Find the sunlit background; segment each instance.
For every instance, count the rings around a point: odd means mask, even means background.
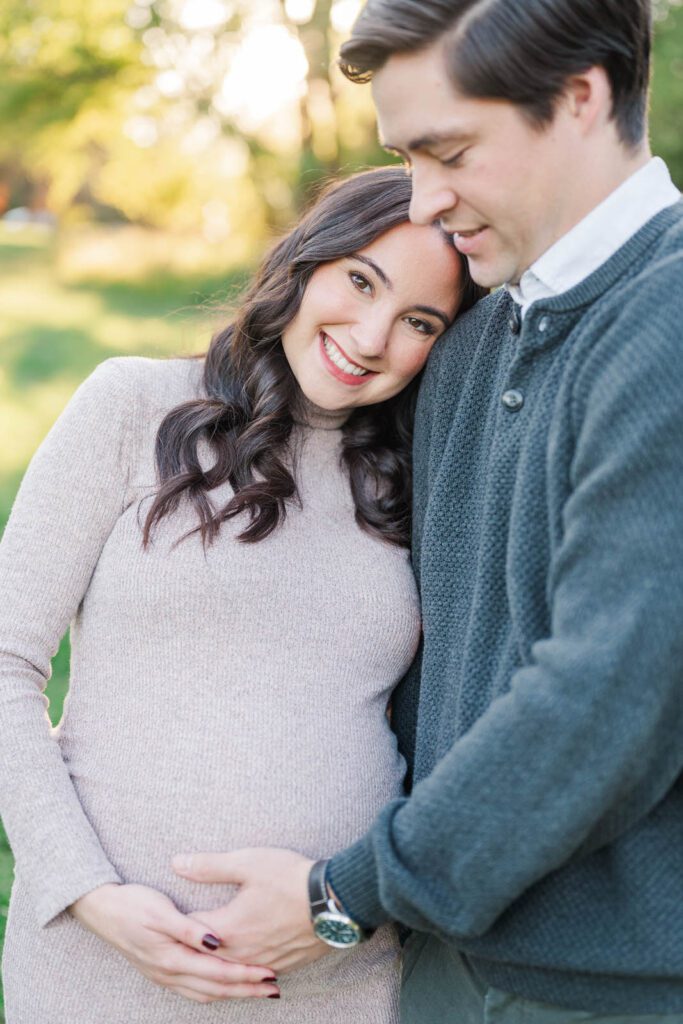
[[[0,143],[0,176],[7,204],[18,201],[51,210],[62,223],[116,221],[201,234],[210,244],[229,239],[235,258],[250,251],[263,228],[286,220],[298,204],[299,192],[312,177],[374,152],[373,120],[367,90],[351,87],[334,67],[334,52],[358,13],[360,0],[136,0],[131,5],[118,0],[10,0],[0,16],[4,39],[0,43],[0,71],[4,79],[0,109],[7,131]]]
[[[80,380],[101,360],[120,353],[158,355],[195,352],[206,347],[212,327],[230,315],[225,309],[269,239],[289,225],[322,179],[389,159],[378,148],[369,88],[350,85],[336,69],[336,53],[361,7],[358,0],[0,0],[0,530],[28,459]],[[666,159],[679,186],[683,184],[683,0],[658,0],[651,131],[654,150]],[[62,643],[49,689],[52,720],[58,720],[68,679],[68,641]],[[0,837],[0,937],[12,869],[10,854]]]

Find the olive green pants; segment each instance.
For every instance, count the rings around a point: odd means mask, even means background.
[[[403,981],[401,995],[401,1024],[572,1024],[582,1022],[593,1024],[683,1024],[683,1014],[659,1015],[601,1015],[579,1010],[571,1010],[522,998],[488,987],[478,979],[457,952],[432,937],[414,933],[407,941],[404,951]]]

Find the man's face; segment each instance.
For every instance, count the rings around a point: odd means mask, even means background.
[[[403,156],[410,165],[413,182],[411,218],[417,225],[439,220],[446,230],[454,234],[457,248],[467,257],[473,279],[487,288],[518,281],[525,270],[573,225],[571,194],[576,189],[577,137],[571,121],[561,104],[552,123],[543,130],[531,125],[517,106],[505,101],[468,98],[457,92],[448,75],[441,42],[416,54],[393,56],[373,78],[373,91],[383,145]]]

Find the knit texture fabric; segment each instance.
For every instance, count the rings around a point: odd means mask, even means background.
[[[202,363],[124,358],[107,361],[81,386],[33,460],[21,488],[0,549],[0,728],[1,812],[17,862],[3,963],[9,1024],[208,1024],[269,1021],[291,1024],[348,1024],[349,1019],[391,1024],[397,1020],[398,947],[393,928],[381,929],[370,942],[282,978],[282,1000],[230,1001],[201,1006],[151,984],[110,947],[80,926],[65,908],[99,884],[121,880],[151,886],[170,896],[183,912],[220,906],[232,896],[228,886],[203,886],[176,877],[170,863],[174,853],[280,845],[321,858],[361,837],[383,805],[401,792],[405,765],[385,715],[390,692],[415,656],[420,627],[417,594],[407,552],[368,535],[357,526],[347,474],[340,464],[341,418],[320,414],[293,429],[292,445],[302,506],[292,505],[281,528],[259,544],[238,543],[245,516],[223,525],[218,540],[204,552],[198,534],[176,543],[198,520],[188,501],[161,523],[147,552],[141,547],[141,524],[155,485],[154,444],[159,423],[172,406],[202,394]],[[58,730],[50,730],[42,694],[59,640],[72,621],[71,689]],[[211,495],[222,506],[232,493],[226,484]],[[206,447],[199,452],[205,467],[213,462]]]
[[[362,840],[332,859],[331,882],[348,909],[369,926],[392,918],[416,929],[433,933],[467,953],[474,970],[492,987],[544,1002],[604,1013],[683,1012],[683,934],[678,909],[683,873],[683,496],[683,202],[656,216],[592,276],[565,294],[533,304],[517,334],[511,298],[501,290],[458,321],[435,353],[421,391],[415,446],[416,475],[414,561],[420,582],[424,627],[422,666],[409,673],[394,701],[394,718],[406,749],[414,742],[414,787],[410,798],[393,801]]]

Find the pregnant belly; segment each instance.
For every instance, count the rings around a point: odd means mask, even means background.
[[[177,878],[169,865],[174,854],[196,850],[218,851],[260,846],[291,848],[315,859],[329,855],[355,841],[368,829],[381,807],[401,793],[405,765],[385,721],[379,718],[375,726],[333,737],[323,729],[288,729],[269,737],[252,730],[249,736],[238,730],[227,734],[163,729],[146,731],[138,742],[117,745],[110,736],[108,744],[79,743],[77,736],[63,737],[63,750],[78,795],[106,853],[124,880],[156,886],[189,909],[198,909],[195,902],[200,895],[206,906],[222,904],[231,893],[217,885],[210,894]]]

